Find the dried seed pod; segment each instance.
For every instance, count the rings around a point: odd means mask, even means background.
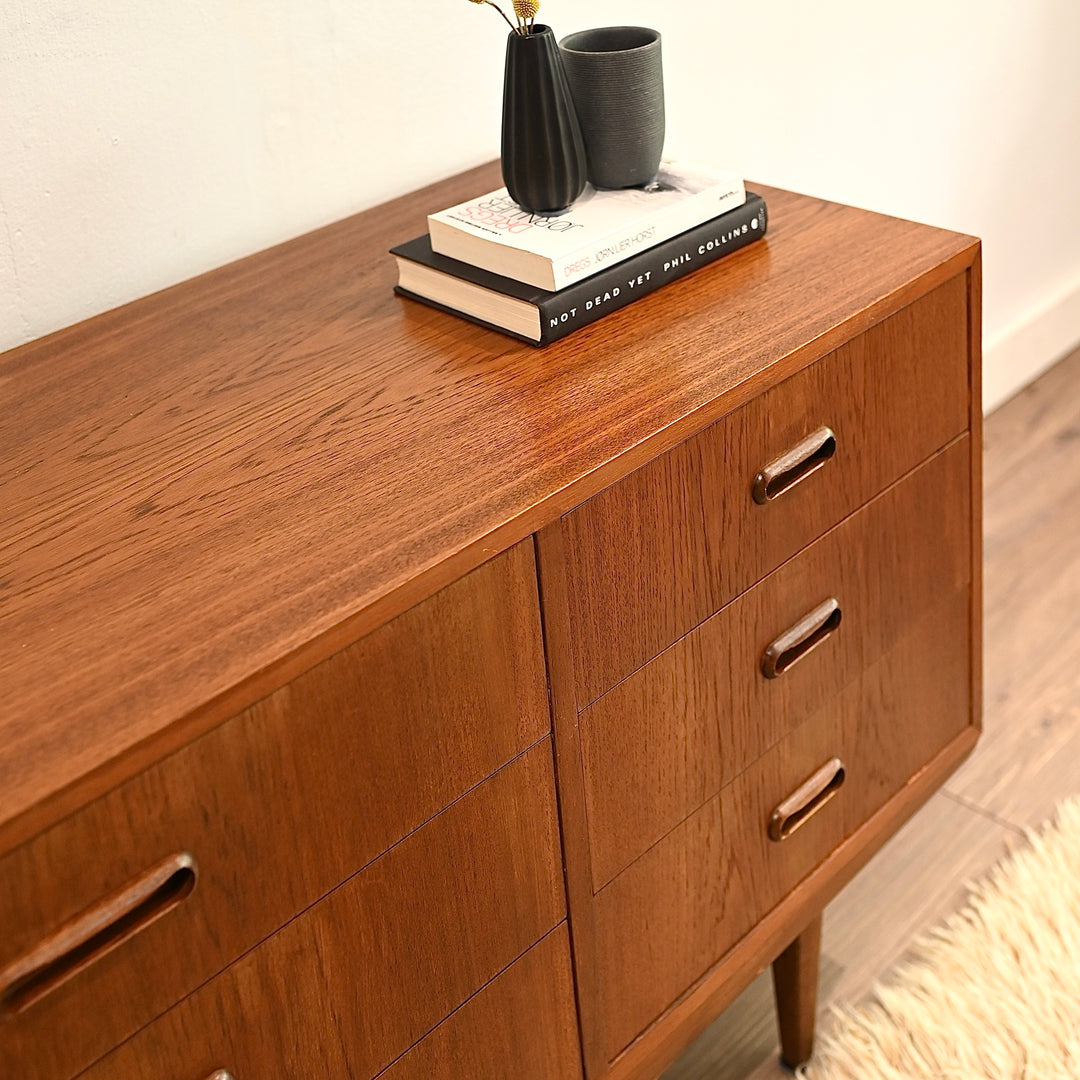
[[[527,20],[535,18],[540,6],[539,0],[513,0],[513,8],[516,15],[523,20]]]

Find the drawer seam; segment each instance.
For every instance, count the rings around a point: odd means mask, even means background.
[[[767,746],[759,756],[748,762],[715,792],[691,810],[628,862],[614,875],[593,891],[593,897],[597,898],[626,872],[683,824],[699,813],[779,745],[816,720],[822,710],[829,707],[829,702],[825,702],[821,708]],[[866,669],[855,672],[849,680],[836,688],[836,696],[864,676],[866,672],[885,659],[890,653],[912,637],[927,623],[934,618],[960,594],[971,589],[970,580],[942,599],[932,607],[902,635],[893,642],[889,649]]]
[[[136,1037],[148,1027],[262,946],[295,922],[304,917],[333,894],[365,871],[476,790],[552,738],[550,730],[539,739],[462,793],[432,816],[412,829],[389,847],[350,873],[333,887],[313,900],[268,934],[234,957],[223,967],[211,974],[159,1012],[150,1017],[120,1042],[108,1048],[101,1054],[86,1062],[76,1075],[81,1076],[118,1048]],[[530,948],[567,921],[565,917],[528,948]],[[487,980],[475,993],[492,981]],[[502,974],[503,968],[492,978]]]
[[[832,524],[829,528],[782,562],[774,566],[740,593],[712,612],[704,619],[671,642],[663,649],[635,668],[585,704],[577,707],[578,714],[582,713],[626,681],[663,655],[762,582],[801,555],[861,511],[883,497],[928,463],[950,449],[970,434],[970,428],[965,428],[929,455],[842,518]]]

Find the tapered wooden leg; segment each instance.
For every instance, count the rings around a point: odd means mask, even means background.
[[[812,1055],[816,1011],[822,920],[820,914],[788,947],[773,963],[772,969],[781,1047],[781,1058],[784,1064],[793,1069],[806,1062]]]

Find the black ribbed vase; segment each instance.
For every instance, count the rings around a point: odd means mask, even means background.
[[[583,191],[586,180],[586,159],[584,142],[555,38],[549,26],[536,25],[529,35],[509,34],[505,67],[501,160],[503,179],[511,197],[520,207],[535,213],[550,214],[566,209]]]

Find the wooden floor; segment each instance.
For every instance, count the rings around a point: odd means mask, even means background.
[[[1080,792],[1080,349],[987,418],[985,429],[985,660],[984,737],[969,761],[826,911],[820,989],[821,1009],[836,1000],[856,1001],[902,955],[913,937],[940,920],[964,900],[964,883],[983,874],[1028,827],[1047,819],[1062,796]],[[777,1080],[791,1075],[778,1064],[770,980],[766,973],[664,1074],[664,1080]],[[819,1031],[827,1029],[828,1017],[822,1014]]]

